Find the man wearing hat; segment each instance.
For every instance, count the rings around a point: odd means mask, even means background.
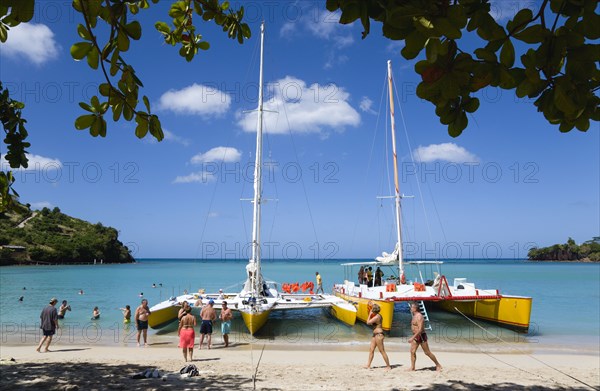
[[[204,341],[205,336],[207,336],[207,341],[208,349],[211,349],[212,327],[213,321],[217,318],[215,309],[214,308],[214,300],[210,299],[205,307],[203,307],[201,311],[200,316],[202,320],[200,330],[201,335],[200,340],[199,349],[201,349]]]
[[[43,336],[36,350],[39,353],[43,344],[45,343],[45,347],[44,352],[49,352],[49,346],[56,331],[59,327],[58,320],[58,314],[57,310],[55,306],[58,301],[56,298],[52,298],[49,303],[42,311],[40,316],[41,322],[40,327],[43,331]]]

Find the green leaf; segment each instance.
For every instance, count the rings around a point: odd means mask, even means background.
[[[445,36],[449,39],[459,39],[462,35],[460,30],[451,23],[448,18],[439,17],[432,20],[436,30],[441,34]]]
[[[425,47],[426,49],[426,57],[428,62],[430,63],[434,63],[437,61],[439,52],[440,50],[440,42],[438,38],[430,38],[427,42]]]
[[[507,23],[507,30],[512,34],[516,33],[524,29],[527,25],[533,18],[533,14],[531,10],[527,8],[523,8],[515,16],[513,20]]]
[[[477,48],[474,52],[477,58],[478,58],[485,61],[496,63],[497,61],[496,54],[486,49],[482,48]]]
[[[544,39],[550,32],[546,29],[540,25],[535,25],[528,27],[524,30],[514,35],[514,37],[524,42],[531,44],[542,42]]]
[[[128,36],[124,33],[120,31],[119,32],[117,36],[117,47],[119,51],[124,52],[128,50],[129,49],[130,41]]]
[[[90,105],[84,102],[79,102],[79,106],[85,110],[89,112],[94,112],[94,111]]]
[[[345,5],[342,9],[342,13],[339,20],[339,23],[344,24],[349,24],[360,18],[360,7],[357,2],[353,1],[355,2],[350,2]]]
[[[583,31],[585,36],[591,40],[595,40],[600,38],[600,16],[594,12],[589,12],[584,14],[582,21],[583,25]]]
[[[465,112],[461,111],[458,115],[455,121],[451,123],[448,127],[448,132],[451,137],[458,137],[467,126],[468,124],[468,120],[466,115]]]
[[[155,23],[155,28],[161,33],[165,35],[169,33],[171,30],[167,23],[158,21],[160,22],[158,22]]]
[[[96,48],[92,48],[89,52],[87,56],[87,61],[89,66],[94,69],[97,69],[99,64],[99,56],[98,52]]]
[[[89,52],[92,48],[92,44],[88,42],[80,42],[72,45],[70,49],[71,56],[76,60],[80,60],[84,58]]]
[[[75,121],[75,127],[77,130],[81,130],[86,129],[90,127],[97,117],[95,114],[86,114],[88,115],[83,115],[78,117]]]
[[[113,121],[117,122],[120,118],[123,110],[123,103],[118,103],[112,106],[113,116]]]
[[[102,125],[100,120],[97,116],[90,127],[90,133],[93,137],[97,137],[100,134]]]
[[[472,113],[476,111],[479,107],[480,106],[480,102],[478,98],[474,97],[475,98],[470,98],[463,106],[466,112]]]
[[[424,46],[427,39],[420,31],[415,29],[406,37],[405,42],[405,46],[401,52],[402,56],[407,59],[412,59],[418,56],[422,50]]]
[[[504,44],[501,51],[500,56],[500,63],[508,68],[512,67],[514,65],[515,57],[515,52],[514,47],[510,39],[507,39]]]
[[[136,136],[141,139],[142,138],[146,135],[149,129],[149,123],[146,116],[141,116],[143,115],[137,114],[135,120],[138,125],[136,126],[135,133]]]
[[[207,50],[211,47],[210,46],[209,42],[205,41],[202,41],[198,43],[198,48],[202,50]]]
[[[160,121],[156,115],[152,115],[150,118],[150,132],[158,141],[162,141],[164,137],[164,134],[161,125]]]
[[[143,96],[143,101],[146,108],[149,114],[151,112],[149,100],[146,95]]]
[[[92,38],[91,35],[84,25],[80,24],[78,24],[77,31],[79,36],[84,39],[90,41],[91,41]]]
[[[141,38],[142,32],[141,26],[139,22],[137,21],[133,21],[125,26],[125,30],[130,37],[135,40],[139,40]]]

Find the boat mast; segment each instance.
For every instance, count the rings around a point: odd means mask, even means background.
[[[399,190],[398,167],[396,146],[394,109],[393,86],[391,59],[387,61],[388,68],[388,82],[391,126],[391,133],[393,153],[394,181],[395,179],[395,200],[397,235],[398,260],[399,264],[399,278],[404,274],[403,263],[403,250],[401,226],[401,195]]]
[[[263,114],[263,60],[264,38],[264,21],[261,25],[261,36],[260,57],[259,78],[257,119],[256,154],[255,158],[254,179],[253,218],[252,245],[252,260],[255,264],[256,268],[252,276],[252,285],[253,293],[257,294],[260,292],[259,281],[259,277],[261,274],[260,262],[261,258],[260,249],[260,233],[261,213],[262,191],[262,136]]]

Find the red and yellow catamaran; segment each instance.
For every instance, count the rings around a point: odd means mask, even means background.
[[[391,64],[388,60],[388,89],[395,189],[395,195],[380,198],[390,198],[395,200],[395,217],[397,241],[394,251],[390,254],[384,253],[373,262],[353,263],[342,264],[345,268],[345,281],[334,285],[334,294],[354,305],[357,309],[356,319],[366,323],[371,305],[376,303],[380,306],[384,330],[391,330],[395,305],[402,302],[417,302],[424,316],[428,319],[426,307],[434,306],[449,312],[457,313],[495,323],[519,331],[526,332],[529,327],[532,302],[530,297],[515,296],[502,294],[496,289],[480,289],[465,278],[455,278],[451,286],[440,270],[443,261],[420,261],[404,262],[403,257],[401,214],[401,195],[399,186],[394,113],[393,82]],[[370,279],[355,273],[357,267],[367,268],[393,267],[395,277],[385,280],[374,278]],[[409,266],[412,273],[408,276],[404,266]],[[434,268],[433,274],[427,275],[426,270]],[[355,282],[357,276],[359,280]]]

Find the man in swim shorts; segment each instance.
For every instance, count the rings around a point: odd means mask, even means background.
[[[437,360],[436,356],[430,351],[427,340],[427,335],[424,330],[424,318],[419,309],[417,303],[413,303],[409,306],[412,314],[411,327],[413,335],[408,341],[411,345],[410,353],[411,355],[411,364],[410,371],[414,371],[416,362],[416,351],[420,345],[423,349],[424,353],[435,363],[437,371],[441,371],[442,367],[440,363]]]
[[[200,328],[201,337],[200,338],[199,349],[201,349],[204,341],[205,336],[207,336],[207,343],[208,349],[211,349],[212,329],[212,324],[215,319],[216,321],[216,312],[214,308],[214,300],[210,299],[207,306],[203,307],[201,311],[200,316],[202,320]]]
[[[42,345],[45,344],[44,352],[50,352],[49,347],[53,337],[56,331],[59,327],[58,320],[58,314],[57,310],[55,306],[58,301],[56,298],[52,298],[49,303],[42,311],[40,317],[40,327],[43,331],[43,336],[36,350],[37,352],[41,352]]]
[[[228,347],[229,341],[229,335],[231,327],[231,320],[233,316],[230,308],[228,308],[226,301],[222,301],[222,308],[220,316],[221,322],[222,320],[221,329],[225,343],[225,347]]]
[[[140,346],[140,336],[143,334],[144,346],[148,346],[147,341],[148,319],[150,312],[147,299],[142,299],[141,304],[136,310],[134,317],[136,323],[137,329],[137,345]]]

